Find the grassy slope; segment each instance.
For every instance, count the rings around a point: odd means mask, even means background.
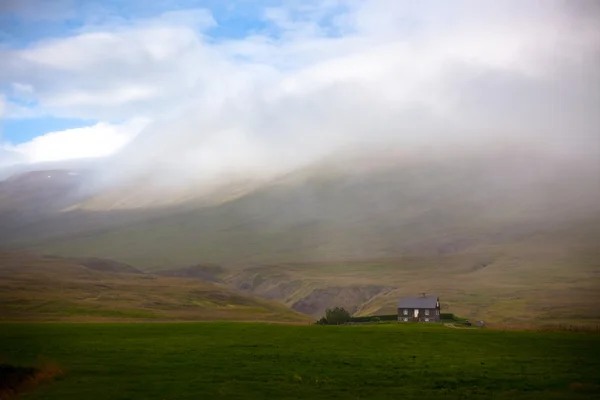
[[[298,171],[233,200],[215,205],[193,209],[174,208],[143,220],[122,215],[118,219],[138,221],[96,231],[84,221],[88,218],[95,220],[110,220],[112,214],[99,212],[69,220],[70,214],[43,227],[44,231],[58,233],[82,220],[83,234],[21,242],[20,246],[37,251],[72,256],[95,256],[123,261],[138,267],[153,269],[184,266],[202,262],[244,266],[266,263],[348,260],[397,257],[408,253],[441,255],[467,251],[479,251],[489,245],[506,245],[537,240],[539,235],[549,236],[545,246],[570,246],[584,238],[586,243],[597,244],[600,240],[600,193],[597,188],[597,174],[590,170],[562,164],[538,167],[527,155],[510,158],[481,156],[463,159],[411,161],[398,166],[348,171],[348,165],[322,167]]]
[[[197,324],[76,324],[0,325],[0,355],[13,364],[33,364],[40,355],[60,366],[67,372],[63,379],[37,389],[24,398],[31,399],[139,399],[258,398],[381,398],[423,399],[427,398],[462,399],[592,399],[600,395],[600,381],[597,375],[600,363],[593,355],[600,351],[600,336],[592,334],[521,332],[453,329],[437,326],[386,325],[351,327],[291,326],[258,324],[201,323]]]
[[[289,306],[306,312],[306,309],[298,308],[299,302],[303,300],[302,306],[306,307],[308,298],[317,311],[312,315],[319,316],[326,307],[341,305],[361,315],[394,313],[398,297],[426,292],[440,295],[443,309],[474,319],[482,319],[490,323],[503,324],[586,324],[597,325],[600,318],[596,305],[600,300],[600,277],[598,273],[600,249],[585,254],[579,251],[565,252],[561,249],[534,249],[528,244],[525,249],[514,245],[506,255],[506,248],[498,249],[491,248],[484,252],[454,255],[425,257],[406,257],[382,260],[327,263],[286,264],[234,271],[225,279],[233,286],[252,293],[281,300]],[[356,302],[356,288],[379,287],[380,292],[367,301]]]
[[[0,320],[46,321],[51,320],[164,320],[205,320],[272,321],[308,322],[310,319],[279,304],[236,292],[226,287],[195,280],[159,277],[143,274],[113,273],[93,270],[83,267],[77,262],[64,259],[32,256],[10,253],[0,253]]]
[[[435,217],[436,213],[402,223],[402,216],[354,220],[340,216],[333,223],[329,218],[319,222],[296,224],[291,222],[293,205],[268,217],[267,213],[274,213],[276,201],[257,194],[257,198],[129,226],[98,235],[83,236],[38,247],[33,250],[69,255],[110,257],[144,268],[170,268],[206,262],[216,262],[224,266],[270,265],[257,273],[253,270],[233,271],[228,280],[234,287],[250,286],[249,293],[279,300],[291,307],[306,297],[311,304],[296,309],[318,317],[326,307],[343,305],[362,314],[391,313],[398,296],[423,292],[439,294],[449,310],[469,317],[500,323],[596,323],[600,317],[594,305],[600,301],[600,278],[597,273],[599,265],[600,222],[594,214],[578,220],[549,215],[551,206],[539,217],[527,215],[516,219],[531,218],[531,224],[512,224],[510,220],[489,224],[489,217],[467,218],[459,223]],[[348,293],[347,286],[380,286],[382,293],[371,300],[367,294]],[[337,213],[331,210],[328,214],[334,218]],[[402,253],[415,253],[412,258]],[[376,259],[372,263],[361,258]],[[326,293],[314,292],[325,289]]]
[[[348,164],[335,168],[300,171],[244,196],[215,206],[185,210],[177,209],[145,218],[130,217],[135,223],[105,226],[101,231],[87,230],[81,234],[21,244],[27,249],[44,253],[78,256],[97,256],[119,260],[149,270],[183,267],[200,263],[216,263],[229,268],[245,267],[242,272],[235,270],[225,278],[233,286],[292,305],[304,299],[311,314],[317,316],[328,306],[343,304],[363,314],[391,311],[398,296],[423,292],[440,294],[450,310],[470,317],[502,322],[554,322],[595,323],[599,317],[594,306],[599,300],[600,195],[597,184],[597,172],[568,165],[538,165],[528,157],[489,158],[485,154],[481,158],[408,162],[401,166],[365,171],[347,171]],[[381,289],[381,293],[367,302],[370,293],[357,293],[346,288],[367,285]],[[44,231],[61,231],[59,222],[44,226]],[[72,228],[78,225],[79,217],[74,217],[66,223]],[[95,213],[91,221],[104,221],[103,213]],[[256,270],[246,267],[266,264],[271,266]]]

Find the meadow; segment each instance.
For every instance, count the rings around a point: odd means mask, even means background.
[[[503,331],[485,329],[453,329],[438,325],[417,325],[381,324],[361,326],[282,325],[261,323],[197,322],[191,323],[56,324],[0,324],[0,362],[26,366],[42,362],[55,363],[65,374],[53,382],[43,384],[23,395],[21,399],[154,399],[167,400],[230,398],[234,399],[359,398],[444,399],[590,399],[600,397],[600,360],[594,354],[600,354],[600,335],[589,333],[561,332]]]
[[[308,322],[313,318],[295,312],[281,304],[234,291],[227,287],[196,279],[184,279],[163,277],[138,273],[123,273],[92,269],[83,265],[77,260],[12,253],[0,253],[0,322],[26,322],[73,321],[78,322],[141,321],[253,321]]]

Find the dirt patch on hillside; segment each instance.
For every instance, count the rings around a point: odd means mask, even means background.
[[[229,277],[225,283],[237,290],[267,299],[280,301],[296,311],[315,317],[321,317],[327,308],[342,307],[352,313],[357,311],[376,296],[388,292],[391,288],[383,285],[371,284],[357,284],[328,286],[326,282],[316,279],[296,279],[291,275],[268,266],[253,268],[249,268]]]
[[[360,306],[374,297],[388,289],[384,286],[370,285],[372,286],[354,286],[332,287],[322,288],[313,290],[310,294],[293,304],[291,308],[295,310],[309,315],[316,316],[323,315],[327,308],[338,307],[343,307],[351,313],[356,312]]]

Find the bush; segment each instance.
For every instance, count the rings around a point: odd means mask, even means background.
[[[349,312],[343,308],[339,307],[336,307],[332,309],[327,309],[326,312],[325,318],[328,324],[342,324],[350,321],[351,316]]]
[[[341,307],[336,307],[332,309],[326,309],[325,316],[321,317],[315,324],[322,325],[327,325],[325,324],[334,325],[343,324],[350,321],[351,317],[348,311]]]

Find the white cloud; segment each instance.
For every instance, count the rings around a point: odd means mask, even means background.
[[[170,13],[133,23],[87,27],[77,36],[43,41],[23,50],[0,53],[6,63],[0,67],[0,81],[30,87],[41,107],[54,115],[109,120],[149,116],[157,121],[125,148],[121,163],[135,169],[148,169],[160,165],[180,165],[182,170],[213,171],[259,164],[268,166],[293,163],[354,141],[379,140],[403,142],[469,140],[474,136],[499,138],[512,137],[557,137],[573,141],[593,139],[599,125],[600,94],[595,89],[600,83],[600,24],[582,8],[586,0],[565,3],[561,1],[458,1],[450,3],[435,1],[339,1],[286,3],[285,7],[265,10],[264,18],[273,25],[268,34],[258,31],[240,39],[209,38],[202,32],[215,22],[205,10]]]
[[[13,93],[18,96],[21,95],[29,95],[33,93],[34,91],[33,86],[29,84],[25,84],[17,82],[14,82],[12,85],[13,89]]]
[[[156,88],[149,85],[128,85],[126,84],[120,87],[109,88],[105,90],[99,90],[94,93],[90,93],[83,90],[74,90],[68,93],[54,95],[50,103],[54,107],[62,107],[66,108],[74,106],[107,107],[113,107],[137,101],[150,100],[158,95]]]
[[[0,96],[0,120],[2,119],[6,111],[6,102],[5,98],[1,93]]]
[[[203,39],[197,32],[200,28],[205,29],[214,23],[210,14],[203,10],[190,10],[165,13],[155,18],[101,27],[88,27],[80,34],[65,38],[43,40],[25,49],[0,52],[0,57],[8,61],[5,66],[0,66],[0,82],[4,81],[34,90],[40,107],[52,115],[63,117],[106,120],[125,119],[140,115],[149,116],[161,112],[165,107],[173,104],[173,100],[186,98],[199,81],[221,79],[217,71],[225,61],[210,48],[202,43]]]
[[[150,121],[136,119],[120,125],[101,123],[87,127],[70,129],[61,131],[51,132],[35,138],[30,141],[16,145],[5,144],[0,146],[0,150],[6,155],[12,153],[11,164],[21,161],[33,163],[81,158],[103,157],[112,154],[120,149],[135,137]],[[4,165],[10,165],[6,161]]]
[[[18,153],[11,150],[5,149],[0,145],[0,173],[3,168],[12,166],[25,163],[26,161],[22,155]],[[0,174],[0,180],[2,177]]]
[[[25,161],[22,156],[18,153],[13,151],[6,148],[2,145],[2,136],[1,125],[0,128],[0,169],[21,163]],[[3,118],[7,108],[6,104],[6,100],[4,96],[0,93],[0,123]]]

